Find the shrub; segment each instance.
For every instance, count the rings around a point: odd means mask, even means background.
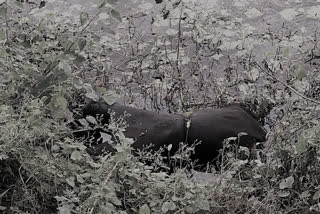
[[[316,63],[308,64],[310,79],[306,78],[306,70],[298,66],[304,62],[303,57],[297,59],[290,56],[287,49],[283,50],[279,41],[279,51],[260,63],[250,54],[242,53],[234,57],[215,33],[213,26],[220,30],[222,24],[234,24],[232,20],[222,16],[218,18],[212,16],[218,12],[203,10],[195,12],[187,4],[170,5],[174,19],[179,25],[178,31],[172,31],[160,38],[171,38],[170,49],[163,43],[145,43],[133,35],[119,44],[96,34],[90,27],[101,12],[108,12],[116,20],[120,20],[120,15],[109,5],[102,3],[93,18],[83,12],[78,23],[58,23],[49,17],[39,20],[21,12],[22,2],[7,1],[0,6],[0,17],[2,24],[0,31],[0,176],[0,210],[6,213],[92,213],[285,213],[319,213],[319,106],[319,102],[308,97],[316,98],[318,67]],[[169,175],[141,162],[141,158],[131,155],[130,140],[120,134],[119,144],[115,146],[117,153],[99,157],[92,157],[87,154],[83,140],[75,139],[69,126],[79,115],[78,111],[84,98],[114,100],[117,95],[109,89],[122,90],[126,94],[135,93],[133,87],[138,84],[139,97],[148,102],[147,107],[166,108],[170,111],[186,110],[199,105],[219,105],[233,101],[237,91],[241,91],[240,101],[248,99],[267,106],[271,103],[275,106],[269,116],[270,128],[268,141],[258,160],[239,160],[238,155],[231,152],[223,153],[223,163],[221,172],[209,174],[179,170]],[[207,72],[205,53],[217,53],[223,50],[230,60],[221,77],[214,77]],[[125,61],[125,75],[130,77],[124,85],[113,75],[118,68],[108,59],[107,54],[118,49],[128,56]],[[182,41],[194,42],[188,47],[197,47],[199,58],[188,59]],[[302,53],[307,55],[309,46],[317,47],[315,39],[308,37],[308,46],[296,45]],[[155,154],[143,153],[151,162],[157,163],[160,167],[164,164],[162,158]],[[192,27],[191,37],[181,38],[181,25]],[[187,157],[191,148],[177,154],[176,159]],[[279,76],[289,77],[286,83],[280,81]],[[104,25],[108,32],[113,33],[110,27]],[[165,100],[165,105],[161,104],[160,100]]]

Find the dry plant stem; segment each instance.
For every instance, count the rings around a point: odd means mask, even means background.
[[[0,198],[4,197],[9,190],[11,190],[11,188],[9,188],[0,194]]]
[[[183,98],[183,91],[182,91],[184,87],[183,88],[183,83],[181,81],[182,76],[181,71],[181,62],[179,65],[180,53],[180,46],[182,38],[181,37],[181,28],[182,12],[182,8],[184,7],[181,7],[180,10],[179,20],[178,27],[178,36],[177,53],[177,70],[179,75],[180,93],[179,92],[180,99],[182,106],[182,107],[184,111],[186,110]]]
[[[269,76],[273,79],[280,83],[289,89],[294,93],[300,97],[308,101],[318,104],[320,104],[320,101],[315,100],[307,97],[301,94],[296,90],[292,87],[270,74],[270,72],[265,69],[260,65],[256,62],[255,61],[256,65],[260,68],[259,69],[263,71]]]
[[[91,24],[95,18],[99,15],[100,11],[99,9],[95,14],[89,21],[84,28],[80,31],[79,35],[83,35],[82,34]],[[106,1],[104,1],[104,2],[99,5],[105,4]]]
[[[176,58],[177,62],[177,68],[179,68],[180,51],[181,33],[181,28],[182,12],[182,8],[181,6],[179,18],[178,29],[178,37],[177,52],[177,60]]]
[[[21,169],[22,171],[22,166],[20,166],[19,169],[19,176],[22,183],[24,187],[25,193],[29,197],[33,194],[31,193],[30,192],[26,184],[27,182],[26,180],[25,182],[22,176]],[[36,210],[36,206],[34,202],[34,200],[32,200],[32,198],[26,200],[32,201],[31,202],[33,210]],[[28,177],[31,178],[31,177],[32,176]]]
[[[111,170],[103,183],[100,187],[99,190],[101,191],[106,185],[110,178],[112,174],[118,165],[119,164],[119,160],[118,163],[117,161]],[[89,214],[92,214],[93,213],[98,202],[100,198],[99,196],[94,202],[92,207],[89,212]]]

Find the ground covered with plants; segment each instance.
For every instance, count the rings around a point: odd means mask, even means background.
[[[152,36],[144,38],[136,31],[138,15],[124,17],[115,9],[117,0],[107,0],[98,5],[95,14],[81,13],[74,22],[58,21],[55,16],[35,17],[28,10],[38,10],[44,3],[32,4],[22,1],[0,1],[0,213],[93,213],[240,213],[320,213],[320,94],[319,53],[318,28],[306,37],[299,36],[299,32],[284,25],[280,31],[267,30],[242,36],[235,42],[223,38],[235,28],[240,32],[243,26],[236,19],[216,10],[202,9],[188,1],[166,2],[166,9],[151,22],[158,27],[169,20],[165,33],[153,32]],[[124,125],[119,121],[114,121],[109,128],[119,136],[119,143],[114,146],[118,153],[94,158],[88,154],[83,139],[74,138],[74,124],[80,117],[81,107],[89,100],[103,99],[107,102],[119,101],[130,105],[155,111],[172,112],[184,112],[206,107],[216,107],[235,102],[244,103],[268,129],[268,139],[255,160],[239,159],[237,153],[232,152],[222,153],[223,161],[218,172],[198,174],[177,164],[175,172],[170,174],[155,167],[165,167],[162,158],[154,154],[145,153],[140,155],[155,165],[146,165],[139,157],[133,156],[130,146],[132,140],[121,135]],[[263,42],[272,43],[272,48],[257,56],[253,45]],[[187,158],[193,148],[184,148],[175,158]],[[115,24],[122,27],[121,37],[112,28]],[[289,18],[295,13],[289,11]],[[79,120],[84,125],[86,120]]]

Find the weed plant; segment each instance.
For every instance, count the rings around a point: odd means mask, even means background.
[[[114,8],[113,1],[104,2],[98,7],[95,16],[83,12],[75,22],[57,22],[54,15],[39,19],[24,10],[27,4],[20,1],[3,1],[0,6],[0,212],[5,213],[75,213],[79,214],[108,213],[254,213],[320,213],[320,185],[319,144],[320,140],[319,107],[319,66],[313,53],[318,47],[317,31],[298,46],[300,55],[293,55],[282,43],[287,37],[272,36],[277,51],[268,53],[262,61],[243,46],[239,54],[234,55],[232,51],[226,49],[226,44],[219,32],[224,24],[234,25],[236,21],[210,10],[191,10],[198,8],[182,1],[177,5],[167,4],[168,15],[163,17],[172,21],[165,36],[156,33],[148,40],[143,40],[131,29],[136,26],[136,16],[128,16],[124,20]],[[254,111],[266,120],[269,135],[264,149],[260,151],[255,160],[239,159],[236,152],[222,152],[220,171],[202,174],[191,170],[184,170],[184,165],[175,160],[176,171],[170,174],[157,168],[167,168],[161,156],[143,151],[141,156],[132,156],[131,140],[124,137],[122,128],[116,130],[119,143],[113,145],[117,153],[96,157],[88,155],[84,143],[85,139],[76,139],[70,126],[80,115],[80,110],[86,99],[103,99],[109,103],[117,99],[116,92],[122,92],[126,103],[156,111],[180,112],[207,106],[217,106],[233,102],[248,102],[260,107]],[[115,36],[107,21],[101,21],[101,13],[107,13],[113,22],[125,26],[122,38]],[[192,148],[185,148],[175,156],[176,160],[187,161]],[[96,21],[103,25],[104,32],[94,30]],[[265,108],[273,105],[272,111],[266,117]],[[228,63],[216,64],[221,53],[225,56],[220,60]],[[260,33],[265,38],[276,32]],[[145,164],[142,157],[157,165]],[[211,65],[220,72],[213,73]],[[286,81],[280,80],[284,76],[288,77]],[[308,62],[303,59],[312,57]]]

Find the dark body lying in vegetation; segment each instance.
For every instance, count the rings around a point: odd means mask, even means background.
[[[196,139],[202,143],[195,148],[195,159],[197,159],[203,163],[210,161],[217,156],[220,149],[222,149],[224,140],[229,137],[237,137],[240,132],[244,132],[248,135],[242,135],[239,140],[239,145],[251,148],[257,142],[264,142],[266,137],[266,133],[255,118],[249,113],[238,105],[234,104],[229,106],[217,109],[201,109],[192,114],[191,119],[191,125],[188,136],[188,142],[194,142]]]
[[[128,127],[124,133],[126,137],[133,138],[134,142],[131,147],[140,150],[152,143],[151,150],[156,151],[161,147],[172,144],[172,154],[178,150],[180,141],[191,145],[196,141],[201,143],[195,147],[195,153],[192,157],[193,160],[197,160],[201,163],[205,163],[216,158],[219,150],[223,147],[223,140],[229,137],[237,137],[240,132],[245,132],[247,135],[240,137],[240,146],[251,147],[254,143],[265,141],[265,132],[257,121],[245,110],[236,104],[218,109],[203,109],[197,111],[187,118],[180,114],[162,114],[121,105],[116,103],[111,105],[101,102],[92,102],[83,107],[83,116],[91,116],[95,117],[102,114],[102,123],[109,123],[110,115],[110,111],[115,113],[115,117],[123,116],[125,112],[130,115],[126,119]],[[110,145],[104,143],[91,147],[88,151],[96,155],[100,154],[105,149],[110,151]],[[187,119],[191,122],[189,128],[187,128]]]
[[[152,150],[156,151],[161,147],[172,144],[172,151],[177,151],[179,146],[179,142],[185,142],[185,123],[183,115],[175,114],[158,114],[150,111],[138,109],[118,104],[108,105],[101,102],[93,102],[86,105],[83,109],[83,115],[96,117],[97,116],[102,115],[102,123],[109,123],[110,116],[109,112],[114,112],[116,118],[124,115],[125,112],[129,116],[125,118],[128,126],[124,133],[127,138],[133,138],[135,142],[132,144],[132,148],[141,150],[152,143]],[[88,149],[89,153],[96,155],[102,154],[103,149],[110,150],[108,143],[102,143]]]

